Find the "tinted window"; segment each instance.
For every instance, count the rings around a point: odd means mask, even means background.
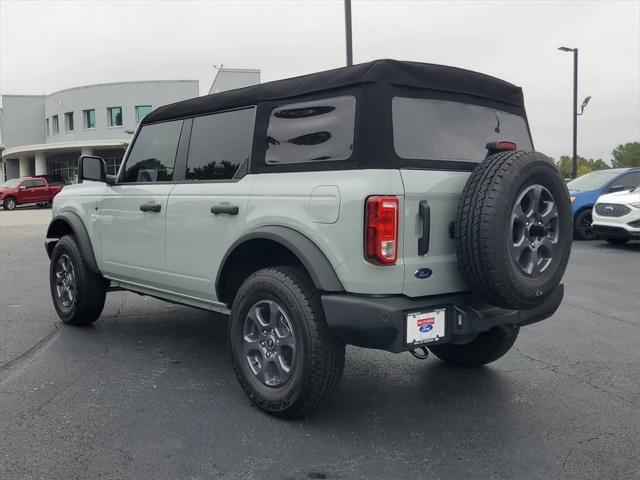
[[[501,140],[516,142],[518,149],[531,150],[532,146],[526,123],[522,117],[495,109],[457,102],[427,99],[395,97],[392,103],[394,147],[398,156],[408,159],[453,160],[480,162],[487,156],[486,143]]]
[[[274,165],[326,161],[344,160],[350,157],[353,149],[356,99],[352,96],[339,97],[292,104],[276,108],[271,112],[268,129],[268,142],[265,160],[267,164]]]
[[[640,185],[640,172],[633,172],[623,176],[619,179],[613,182],[616,185],[621,185],[629,189],[634,188]]]
[[[26,180],[22,182],[20,186],[23,187],[27,188],[31,188],[33,186],[33,182],[30,180]]]
[[[567,183],[568,190],[579,191],[585,191],[600,188],[621,173],[615,170],[600,170],[587,173]]]
[[[144,126],[139,132],[128,157],[122,177],[122,182],[149,182],[172,181],[177,148],[183,122],[180,120]]]
[[[192,127],[187,166],[185,178],[193,180],[212,180],[231,179],[243,161],[248,161],[252,147],[255,108],[240,110],[209,115],[195,118]]]
[[[46,186],[46,182],[44,180],[40,179],[38,180],[33,180],[32,182],[32,186],[37,187],[44,187]]]

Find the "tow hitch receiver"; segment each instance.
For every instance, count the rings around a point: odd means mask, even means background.
[[[429,352],[428,352],[427,348],[423,346],[424,347],[419,347],[415,349],[409,350],[409,353],[415,357],[416,358],[422,360],[426,360],[428,357]]]

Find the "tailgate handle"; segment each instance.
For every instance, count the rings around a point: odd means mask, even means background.
[[[422,219],[422,236],[418,240],[418,255],[426,255],[429,250],[430,226],[430,207],[427,200],[423,200],[419,202],[419,214]]]

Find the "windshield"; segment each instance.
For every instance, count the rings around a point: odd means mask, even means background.
[[[19,182],[19,180],[17,179],[12,179],[14,180],[9,180],[7,181],[3,184],[0,186],[7,188],[12,188],[17,186]]]
[[[501,140],[515,142],[519,150],[532,150],[532,144],[526,122],[523,117],[492,108],[451,101],[416,98],[395,97],[392,102],[394,149],[401,158],[412,159],[466,161],[471,162],[481,162],[487,155],[486,143]]]
[[[567,183],[568,190],[581,191],[585,191],[599,188],[620,174],[619,170],[614,172],[606,170],[601,170],[588,173]]]

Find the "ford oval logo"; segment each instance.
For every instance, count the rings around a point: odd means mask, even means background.
[[[429,278],[432,274],[433,273],[431,269],[427,268],[422,268],[415,271],[414,276],[419,279],[425,279]]]
[[[432,330],[433,329],[433,325],[429,324],[425,324],[419,327],[419,331],[423,333],[426,333]]]

